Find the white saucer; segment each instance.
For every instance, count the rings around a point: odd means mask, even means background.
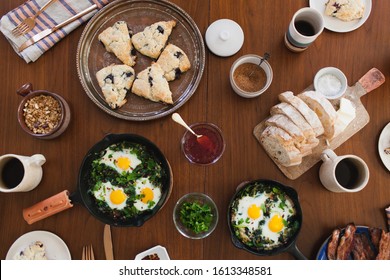
[[[390,147],[390,123],[388,123],[383,129],[380,135],[378,143],[378,149],[379,155],[382,161],[386,168],[390,171],[390,154],[386,154],[384,151],[385,148]]]
[[[46,231],[31,231],[21,236],[13,243],[8,252],[6,256],[6,260],[14,260],[17,255],[22,251],[32,244],[37,241],[41,241],[46,248],[46,255],[49,260],[71,260],[71,255],[67,246],[61,238],[54,234],[50,232]]]
[[[221,19],[214,22],[210,25],[206,31],[205,36],[205,40],[208,47],[210,51],[219,56],[225,57],[233,55],[239,51],[243,44],[244,40],[244,34],[242,29],[239,24],[232,20],[228,19]]]

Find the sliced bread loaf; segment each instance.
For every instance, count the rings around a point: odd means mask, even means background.
[[[265,124],[269,126],[273,126],[278,127],[282,129],[288,133],[293,139],[294,140],[294,144],[298,149],[301,153],[303,157],[311,153],[312,150],[310,145],[307,143],[306,138],[303,133],[298,126],[295,125],[289,118],[284,115],[280,114],[275,114],[266,120]]]
[[[268,154],[277,162],[282,165],[286,167],[290,166],[299,165],[302,161],[302,155],[299,150],[295,147],[293,138],[286,132],[282,129],[274,126],[267,126],[260,136],[260,141],[262,145]]]
[[[337,116],[336,111],[330,101],[316,91],[305,91],[297,96],[304,101],[318,116],[324,128],[324,136],[328,139],[332,139],[335,133],[335,124]]]
[[[289,91],[279,94],[279,101],[288,103],[297,109],[299,112],[311,126],[315,132],[316,136],[321,136],[324,132],[324,128],[319,118],[315,112],[301,99],[294,95],[291,91]]]
[[[288,104],[289,103],[282,102],[272,107],[270,111],[271,115],[280,114],[282,114],[289,118],[294,124],[300,128],[306,138],[309,139],[315,138],[315,133],[313,129],[310,125],[304,118],[292,105]]]

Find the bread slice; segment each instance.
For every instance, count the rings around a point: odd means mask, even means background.
[[[294,140],[294,144],[298,149],[301,152],[302,156],[307,156],[305,155],[311,154],[312,150],[311,145],[307,143],[307,142],[306,138],[303,133],[289,118],[284,115],[280,114],[275,114],[266,120],[265,124],[269,126],[273,126],[278,127],[282,129],[288,133],[293,139]]]
[[[318,116],[324,128],[324,136],[328,139],[332,139],[335,133],[335,124],[337,116],[336,111],[330,101],[323,96],[319,93],[315,91],[305,91],[297,96],[304,101]]]
[[[191,66],[191,64],[185,52],[177,46],[172,44],[168,44],[163,51],[158,59],[156,63],[158,63],[164,71],[164,76],[168,81],[172,81],[180,77],[181,74],[189,70]]]
[[[156,63],[152,63],[152,65],[147,68],[139,73],[138,74],[133,84],[132,91],[135,94],[148,99],[155,102],[161,102],[169,104],[173,104],[172,96],[172,92],[170,90],[168,82],[164,76],[164,72],[160,66],[160,65]]]
[[[298,110],[299,112],[311,126],[315,132],[316,136],[321,136],[324,132],[324,128],[319,118],[315,112],[302,100],[296,96],[290,91],[288,91],[283,93],[279,94],[279,100],[282,102],[286,102],[290,104]]]
[[[300,151],[295,147],[293,138],[286,132],[282,129],[278,127],[272,126],[267,126],[260,136],[260,141],[262,145],[266,151],[275,161],[281,165],[286,167],[298,165],[302,162],[302,155]]]
[[[115,54],[115,56],[125,64],[129,66],[135,65],[136,57],[133,53],[133,46],[131,42],[128,28],[126,22],[122,21],[118,21],[111,27],[109,27],[99,34],[98,40],[103,43],[107,51]]]
[[[280,114],[282,114],[289,118],[296,126],[300,128],[306,139],[310,140],[315,139],[317,140],[317,144],[319,142],[312,127],[310,125],[298,111],[291,105],[287,103],[283,102],[272,107],[270,111],[271,115]]]
[[[110,65],[99,70],[96,74],[96,76],[98,83],[101,88],[105,100],[112,109],[116,109],[122,106],[127,102],[126,98],[126,94],[129,92],[132,85],[135,77],[135,73],[133,68],[127,65]]]
[[[146,27],[142,32],[139,32],[133,35],[131,39],[134,46],[138,51],[144,55],[148,56],[155,59],[159,57],[165,46],[172,31],[176,24],[176,21],[172,20],[170,21],[163,21],[157,22],[151,25]]]

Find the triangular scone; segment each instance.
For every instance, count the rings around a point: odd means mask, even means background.
[[[110,65],[100,70],[96,73],[96,77],[100,87],[101,87],[103,95],[106,101],[113,110],[122,106],[127,102],[126,98],[126,94],[129,92],[135,78],[135,73],[133,68],[127,65]]]
[[[325,5],[325,15],[332,16],[340,19],[344,21],[350,21],[360,19],[363,17],[364,13],[365,6],[361,0],[328,0]]]
[[[117,21],[113,26],[106,29],[101,33],[100,33],[98,37],[99,41],[103,43],[107,51],[115,54],[117,58],[121,60],[125,64],[129,66],[135,65],[136,56],[133,55],[134,51],[130,38],[129,31],[126,22],[122,21]]]
[[[134,34],[131,39],[134,46],[141,54],[148,56],[152,58],[157,59],[163,50],[171,33],[173,28],[176,24],[176,21],[173,20],[169,21],[161,21],[148,26],[141,32]]]
[[[173,104],[172,96],[172,92],[170,90],[168,82],[164,76],[164,72],[160,66],[160,65],[156,63],[152,63],[152,65],[147,68],[139,73],[138,74],[133,84],[132,92],[137,95],[146,98],[155,102],[159,102],[160,101],[169,104]]]
[[[157,61],[157,62],[161,67],[164,71],[164,76],[168,81],[172,81],[180,77],[180,74],[185,72],[191,68],[191,64],[187,56],[184,51],[175,45],[171,44],[168,44],[163,51]]]

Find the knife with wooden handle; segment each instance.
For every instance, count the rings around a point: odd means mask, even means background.
[[[57,30],[68,24],[85,15],[89,13],[98,8],[96,4],[95,4],[75,15],[61,23],[51,28],[47,29],[46,29],[35,35],[28,40],[19,47],[18,51],[20,52],[22,51],[33,44],[41,40]]]
[[[114,260],[113,252],[112,239],[111,234],[111,230],[110,225],[105,224],[104,231],[103,239],[105,255],[107,260]]]

